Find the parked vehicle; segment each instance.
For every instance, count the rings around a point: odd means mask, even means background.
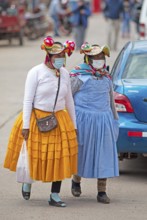
[[[140,35],[139,39],[143,40],[147,40],[147,0],[144,0],[143,3],[141,10],[139,21],[139,35]]]
[[[147,155],[147,41],[141,40],[143,41],[139,41],[129,42],[123,47],[116,60],[111,71],[111,74],[114,87],[114,95],[116,107],[119,115],[119,119],[120,127],[119,135],[117,143],[118,152],[120,157],[119,159],[136,157],[140,154]]]
[[[45,35],[46,35],[46,34],[49,30],[49,25],[50,27],[49,21],[47,19],[46,14],[45,12],[40,10],[39,8],[38,10],[33,13],[28,12],[25,14],[26,24],[24,28],[24,31],[25,37],[26,35],[29,40],[34,40],[39,38]]]
[[[24,13],[24,8],[22,7],[18,7],[18,8],[14,5],[12,5],[6,8],[7,7],[3,8],[2,9],[2,5],[0,5],[0,40],[5,39],[7,39],[11,44],[13,38],[18,39],[19,45],[23,46],[23,28],[25,24]]]

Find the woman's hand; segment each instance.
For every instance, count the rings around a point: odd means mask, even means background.
[[[29,129],[22,129],[22,135],[25,140],[26,142],[29,136]]]
[[[105,75],[109,74],[107,70],[102,68],[102,69],[97,70],[99,71],[101,75]]]

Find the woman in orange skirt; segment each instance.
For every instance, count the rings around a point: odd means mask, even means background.
[[[29,160],[30,176],[32,179],[44,182],[52,182],[52,186],[49,201],[49,205],[60,207],[64,207],[67,205],[60,199],[59,194],[61,186],[61,181],[66,178],[70,178],[72,175],[77,173],[77,153],[76,122],[74,104],[72,96],[69,75],[68,71],[64,68],[65,64],[66,53],[70,56],[74,49],[75,44],[71,41],[67,41],[63,44],[59,42],[54,42],[51,37],[46,37],[43,41],[41,48],[46,51],[46,57],[45,62],[33,67],[28,73],[26,81],[24,98],[23,111],[16,120],[10,136],[4,166],[12,171],[16,171],[16,168],[23,141],[26,139],[28,156]],[[58,122],[57,127],[50,131],[46,132],[40,132],[36,122],[36,119],[44,118],[52,113],[53,109]],[[30,198],[31,190],[31,184],[23,183],[22,188],[22,192],[23,198],[27,200]],[[59,77],[60,79],[59,92],[57,96],[58,83]],[[56,105],[55,103],[56,95],[57,99]]]

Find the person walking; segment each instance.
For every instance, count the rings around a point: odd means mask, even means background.
[[[67,27],[67,29],[65,29],[64,24],[64,20],[68,21],[67,22],[67,23],[71,23],[69,22],[70,20],[70,11],[69,4],[68,0],[52,0],[50,5],[49,6],[49,14],[53,20],[54,24],[54,37],[61,37],[65,35],[69,35],[67,34],[70,32]]]
[[[113,89],[112,82],[108,73],[106,69],[106,56],[110,57],[110,52],[108,46],[91,45],[86,43],[81,46],[81,51],[84,55],[84,62],[78,65],[70,72],[71,80],[72,92],[73,94],[76,112],[77,129],[78,139],[78,174],[73,176],[71,190],[74,197],[79,197],[81,193],[81,178],[97,178],[97,188],[98,192],[97,197],[97,201],[103,203],[110,203],[110,199],[106,193],[106,184],[107,178],[119,176],[118,159],[116,144],[117,139],[119,130],[118,117],[115,107],[113,95]]]
[[[131,12],[131,4],[130,0],[123,0],[123,6],[122,21],[122,29],[121,27],[122,38],[130,38],[130,28]]]
[[[61,0],[52,0],[49,6],[49,17],[50,15],[53,20],[54,36],[55,37],[59,37],[60,35],[59,31],[60,25],[60,23],[58,15],[59,11],[63,10],[61,8],[61,3],[60,5]]]
[[[73,29],[73,34],[76,45],[76,49],[79,50],[80,50],[81,46],[84,42],[86,37],[86,31],[88,27],[88,19],[91,14],[91,10],[89,1],[80,0],[74,1],[76,0],[70,0],[69,3],[71,10],[71,14],[70,19]]]
[[[140,27],[139,20],[142,6],[143,2],[143,0],[136,0],[132,1],[131,16],[132,21],[135,23],[136,29],[136,39],[139,39],[139,35],[140,29],[139,31]]]
[[[11,132],[6,155],[4,163],[4,167],[9,169],[12,171],[16,171],[17,162],[24,138],[26,140],[29,162],[30,172],[30,176],[33,180],[45,182],[52,182],[52,185],[50,197],[48,201],[51,206],[64,207],[67,205],[60,199],[59,195],[61,186],[61,181],[66,178],[70,178],[73,174],[77,173],[77,147],[76,128],[75,109],[71,89],[69,74],[65,67],[65,60],[66,54],[71,55],[74,49],[75,45],[73,41],[67,41],[63,44],[60,42],[56,42],[49,36],[44,39],[41,47],[46,53],[46,57],[44,62],[32,68],[28,73],[25,85],[23,108],[23,110],[16,120]],[[40,131],[37,122],[39,119],[43,119],[47,116],[52,114],[53,111],[57,121],[57,127],[50,131],[44,132]],[[23,198],[27,200],[30,198],[31,190],[31,184],[22,183],[22,192]]]
[[[104,15],[106,19],[108,26],[107,24],[107,28],[108,34],[107,43],[110,47],[110,49],[115,50],[117,50],[118,42],[119,33],[120,29],[120,18],[122,14],[123,10],[123,4],[122,0],[105,0],[104,3],[104,10],[103,8]]]

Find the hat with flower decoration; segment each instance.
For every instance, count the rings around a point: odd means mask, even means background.
[[[75,43],[72,41],[67,40],[66,42],[62,44],[61,42],[54,42],[53,38],[49,36],[46,37],[46,39],[45,37],[41,46],[41,49],[46,51],[48,53],[52,55],[58,54],[64,51],[64,52],[68,54],[68,56],[70,56],[74,50],[75,48]]]
[[[107,45],[101,46],[94,44],[95,45],[91,45],[87,42],[85,42],[81,47],[80,53],[83,53],[89,56],[92,56],[100,54],[102,52],[106,55],[104,56],[108,56],[109,58],[110,54],[110,50],[108,46]]]

